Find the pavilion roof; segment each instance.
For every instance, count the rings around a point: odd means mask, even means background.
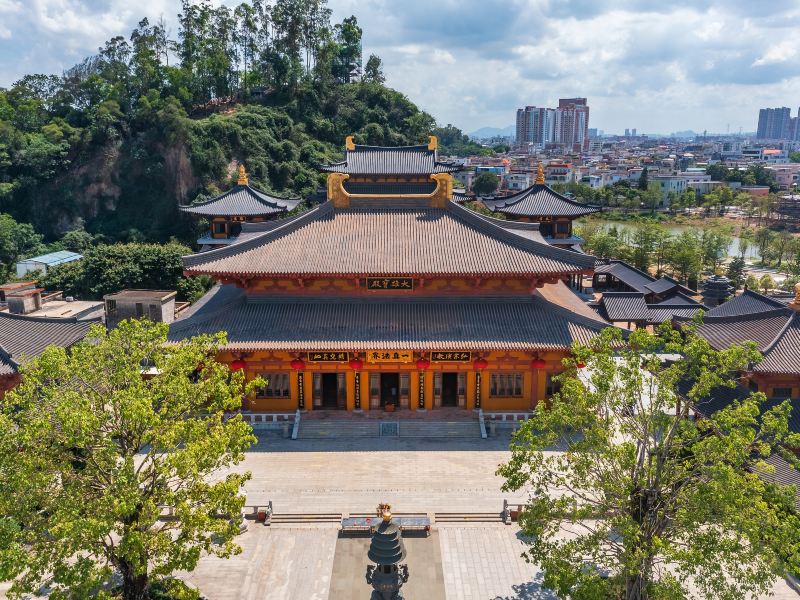
[[[301,202],[301,198],[291,198],[274,196],[261,191],[247,184],[241,184],[208,201],[180,207],[181,211],[186,213],[209,216],[263,216],[275,214],[292,210]]]
[[[321,171],[345,173],[353,175],[427,175],[435,173],[450,173],[462,170],[462,166],[439,161],[437,151],[430,149],[428,145],[422,145],[391,147],[360,145],[354,145],[353,149],[346,150],[345,160],[321,167]]]
[[[290,351],[400,349],[423,350],[510,350],[541,351],[553,349],[567,350],[574,341],[587,343],[608,325],[595,318],[585,317],[538,294],[532,296],[495,298],[409,297],[376,298],[372,297],[321,298],[311,297],[255,297],[230,285],[218,285],[184,317],[171,324],[169,338],[175,342],[195,335],[223,330],[228,334],[228,350],[247,350],[266,349]]]
[[[441,209],[429,208],[426,201],[373,199],[353,199],[349,209],[335,209],[329,201],[257,234],[246,228],[239,241],[224,248],[184,257],[184,271],[194,274],[249,276],[315,276],[333,274],[352,276],[390,275],[403,276],[453,275],[470,276],[499,275],[526,277],[533,275],[552,275],[587,272],[594,266],[595,258],[523,237],[482,216],[451,202]]]
[[[600,207],[588,205],[573,200],[553,190],[545,184],[535,184],[530,187],[515,194],[501,198],[481,198],[481,202],[491,210],[513,215],[534,217],[539,216],[556,216],[577,217],[598,212]]]

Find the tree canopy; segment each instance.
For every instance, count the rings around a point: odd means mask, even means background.
[[[772,472],[765,460],[776,451],[795,464],[797,460],[782,447],[798,447],[798,434],[788,434],[789,401],[762,412],[763,395],[755,393],[701,419],[692,415],[712,390],[733,386],[738,372],[761,359],[753,343],[718,352],[690,331],[685,340],[667,325],[654,334],[638,329],[624,342],[618,330],[607,329],[589,346],[576,345],[548,408],[541,403],[512,439],[510,461],[499,468],[507,490],[527,490],[530,498],[520,517],[529,560],[542,566],[545,585],[563,598],[582,599],[621,598],[628,600],[688,598],[691,591],[706,599],[736,599],[767,592],[777,576],[800,565],[800,522],[794,508],[796,489],[771,483],[761,476]],[[684,360],[663,362],[658,353],[682,354]]]
[[[7,394],[0,405],[0,567],[0,580],[14,579],[13,594],[35,591],[47,580],[53,598],[87,598],[119,574],[122,599],[145,600],[153,581],[179,570],[192,570],[203,552],[226,557],[239,551],[233,537],[238,534],[244,498],[240,491],[250,474],[233,472],[211,480],[219,469],[238,463],[255,438],[240,416],[225,414],[241,407],[242,396],[261,380],[245,385],[242,373],[232,373],[214,357],[225,340],[224,335],[204,336],[176,345],[166,345],[167,325],[129,320],[110,332],[98,325],[91,330],[86,341],[68,351],[53,346],[24,368],[21,385]],[[159,518],[165,507],[172,511],[173,519]]]

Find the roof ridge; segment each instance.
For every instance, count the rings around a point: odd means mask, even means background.
[[[712,315],[706,315],[702,324],[723,323],[742,321],[751,321],[780,316],[792,317],[793,310],[785,307],[760,312],[729,315],[718,316]]]
[[[579,321],[579,324],[585,325],[593,329],[600,331],[608,327],[613,327],[624,331],[628,331],[603,321],[594,320],[590,318],[546,299],[540,293],[532,296],[533,299],[544,302],[557,311],[567,315],[572,319]]]
[[[514,194],[494,199],[497,203],[502,202],[507,206],[509,204],[515,204],[536,191],[544,190],[557,197],[557,198],[574,206],[596,208],[600,208],[600,206],[585,203],[574,200],[554,190],[546,184],[541,184],[535,183],[530,186]]]
[[[254,186],[247,184],[237,184],[237,185],[210,199],[202,202],[192,203],[184,205],[179,205],[179,209],[202,207],[209,205],[222,200],[235,193],[244,189],[252,192],[256,199],[263,202],[269,202],[264,197],[272,199],[288,201],[302,201],[302,198],[298,196],[280,196],[261,190]]]
[[[569,250],[558,248],[549,244],[537,242],[531,239],[514,234],[489,219],[453,202],[447,202],[445,208],[448,213],[468,224],[473,226],[483,233],[487,233],[484,228],[490,228],[491,233],[495,233],[497,238],[506,243],[526,251],[538,252],[546,257],[574,264],[588,269],[594,266],[595,257],[590,255],[577,253]],[[584,261],[588,264],[583,265]]]
[[[369,150],[418,150],[433,153],[437,151],[429,149],[428,144],[420,144],[401,146],[382,146],[362,144],[354,144],[354,150],[346,150],[346,152],[354,152],[360,149]]]
[[[183,256],[182,260],[185,268],[194,266],[227,257],[238,252],[250,250],[258,247],[271,240],[286,234],[307,223],[317,216],[330,214],[333,210],[332,204],[328,201],[297,215],[276,228],[270,229],[238,243],[237,242],[221,248]]]
[[[798,318],[798,314],[793,311],[790,317],[775,337],[763,350],[762,355],[765,357],[768,352],[770,352],[781,339],[786,332],[792,325],[794,321]]]
[[[0,312],[0,318],[4,318],[21,321],[43,323],[76,324],[100,322],[102,320],[100,317],[96,317],[89,319],[80,319],[76,316],[64,317],[40,317],[28,315],[24,315],[5,312]]]

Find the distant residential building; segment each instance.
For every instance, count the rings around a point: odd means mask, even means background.
[[[559,100],[559,105],[557,109],[532,106],[527,106],[517,110],[516,121],[516,145],[521,146],[531,145],[540,149],[551,144],[562,146],[569,151],[580,152],[588,150],[589,146],[589,108],[586,98],[567,98]]]
[[[17,277],[24,277],[29,273],[36,271],[40,271],[47,274],[48,269],[54,266],[76,261],[81,259],[82,255],[77,253],[66,251],[58,251],[23,260],[16,263],[16,269]]]
[[[630,137],[630,130],[629,128],[625,128],[624,133],[625,138]]]
[[[637,137],[637,128],[632,128],[631,133],[632,137]]]
[[[528,173],[509,173],[505,178],[506,186],[508,190],[519,191],[528,188],[531,184],[531,175]]]
[[[791,123],[790,110],[787,106],[778,108],[760,108],[756,138],[760,139],[790,139],[790,127]]]
[[[596,128],[589,128],[588,130],[588,134],[590,139],[593,139],[598,137],[598,129]]]
[[[649,178],[650,182],[657,184],[662,195],[662,200],[659,205],[661,207],[668,207],[670,203],[670,193],[676,196],[686,191],[688,182],[686,177],[678,175],[656,175]]]

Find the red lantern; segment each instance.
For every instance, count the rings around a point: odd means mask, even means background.
[[[582,362],[578,362],[576,365],[576,366],[578,369],[582,369],[586,367],[586,364]]]
[[[301,370],[305,368],[305,362],[300,358],[296,358],[291,361],[290,365],[292,369],[297,370]]]
[[[488,361],[484,358],[477,358],[473,363],[474,368],[477,370],[482,370],[487,368],[488,366]]]
[[[531,368],[537,370],[544,369],[548,366],[545,360],[539,357],[535,358],[531,361]]]
[[[417,370],[425,370],[429,368],[431,363],[430,364],[430,360],[424,357],[420,357],[416,362],[416,366]]]
[[[246,369],[247,364],[244,360],[238,359],[231,362],[229,366],[230,371],[238,371]]]
[[[350,359],[349,364],[350,368],[354,370],[361,370],[363,367],[364,362],[361,358],[357,357]]]

